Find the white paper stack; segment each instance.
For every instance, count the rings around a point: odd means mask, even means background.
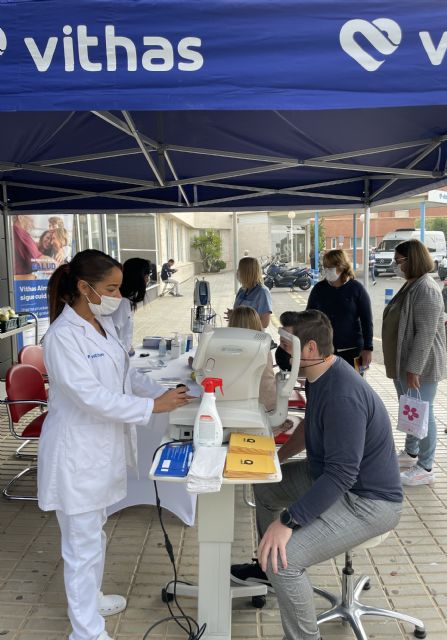
[[[227,450],[226,447],[199,447],[194,453],[193,461],[189,470],[187,478],[187,491],[191,493],[203,493],[216,492],[220,491]]]

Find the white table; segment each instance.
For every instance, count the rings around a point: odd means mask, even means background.
[[[153,414],[147,426],[137,428],[138,466],[138,470],[128,468],[127,480],[128,490],[126,498],[110,507],[107,511],[109,515],[130,506],[149,504],[155,506],[155,499],[154,482],[148,478],[154,452],[167,433],[168,427],[168,414]],[[158,488],[162,506],[176,515],[187,525],[193,525],[195,520],[196,502],[196,496],[188,493],[184,485],[178,484],[159,483]],[[188,354],[184,354],[181,358],[167,362],[168,367],[148,373],[155,381],[163,377],[178,378],[187,384],[190,379],[191,370],[187,364]],[[148,367],[148,358],[140,358],[139,353],[150,353],[150,357],[158,357],[158,352],[145,349],[137,349],[135,354],[131,359],[131,367]]]
[[[176,594],[198,597],[198,623],[200,627],[206,622],[206,630],[203,638],[209,640],[231,640],[232,598],[249,597],[267,594],[267,586],[262,584],[232,585],[230,580],[231,560],[231,548],[234,537],[234,497],[235,485],[274,482],[280,482],[282,475],[278,458],[275,453],[276,474],[273,479],[251,481],[240,479],[224,479],[220,492],[198,495],[198,504],[199,576],[197,586],[179,583],[176,587]],[[186,478],[161,477],[153,475],[157,466],[161,452],[158,452],[151,469],[150,475],[158,480],[160,486],[166,483],[184,487]],[[168,588],[169,593],[174,589]]]

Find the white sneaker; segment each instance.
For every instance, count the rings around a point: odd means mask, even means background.
[[[419,465],[415,465],[400,474],[402,485],[410,486],[427,485],[435,483],[435,475],[433,471],[428,471]]]
[[[107,631],[104,630],[100,635],[101,636],[98,636],[97,640],[114,640],[108,635]]]
[[[98,611],[101,616],[105,617],[117,614],[121,612],[125,609],[127,605],[127,601],[123,596],[117,595],[105,595],[101,592],[99,592],[98,599]],[[105,640],[107,640],[108,636],[105,636]]]
[[[408,468],[412,467],[417,464],[417,457],[413,457],[408,454],[405,450],[400,450],[400,451],[397,455],[399,466],[401,468]]]

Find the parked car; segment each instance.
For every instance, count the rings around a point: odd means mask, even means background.
[[[438,274],[441,281],[444,281],[447,276],[447,257],[444,257],[439,264],[438,270]]]

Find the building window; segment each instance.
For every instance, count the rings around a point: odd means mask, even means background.
[[[119,240],[119,249],[120,261],[123,262],[129,258],[138,257],[149,260],[156,265],[157,263],[155,216],[146,214],[142,215],[134,214],[118,214],[118,223],[117,236]]]
[[[363,247],[363,236],[357,238],[357,249],[362,249]],[[354,244],[354,240],[351,236],[350,238],[350,249],[353,249]]]
[[[331,249],[336,249],[337,247],[337,238],[331,238]]]

